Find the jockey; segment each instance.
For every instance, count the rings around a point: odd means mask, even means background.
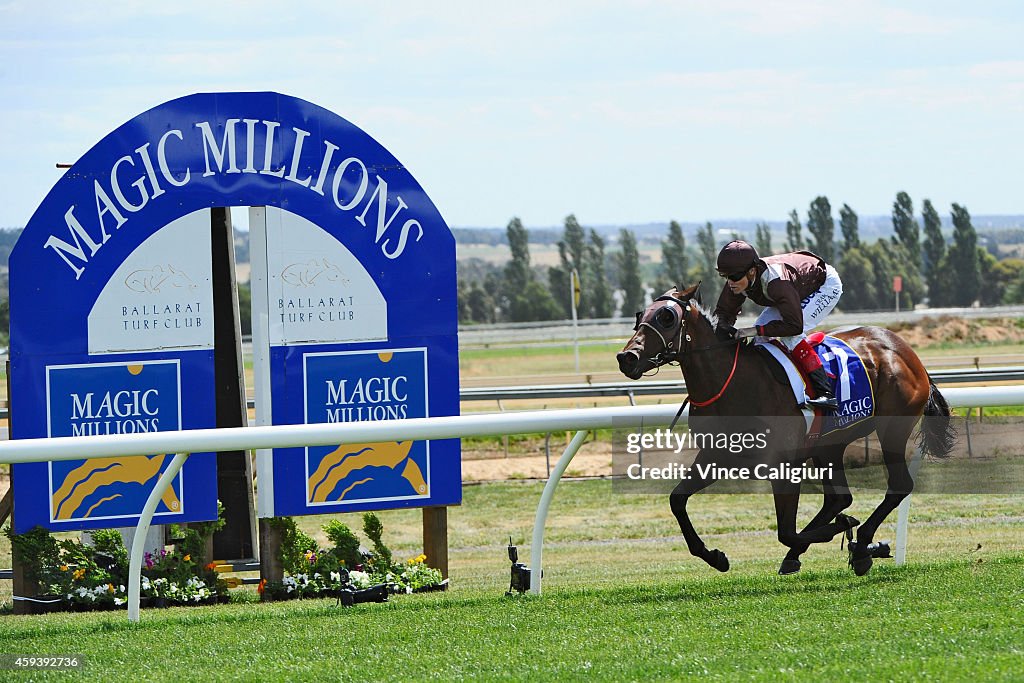
[[[748,298],[765,308],[757,319],[754,327],[735,330],[735,338],[774,337],[789,349],[791,357],[807,375],[817,396],[807,402],[811,406],[833,409],[838,405],[828,377],[817,354],[806,341],[806,333],[823,322],[835,307],[842,293],[842,283],[835,269],[818,256],[808,251],[800,251],[761,258],[750,244],[736,239],[723,247],[717,258],[717,270],[726,281],[715,310],[719,330],[731,331],[744,301]]]

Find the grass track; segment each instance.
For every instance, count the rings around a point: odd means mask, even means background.
[[[882,680],[920,678],[944,680],[1019,680],[1024,673],[1024,586],[1024,559],[1008,557],[982,563],[963,561],[902,567],[880,566],[866,579],[853,580],[847,571],[831,570],[790,577],[730,575],[595,588],[560,587],[539,598],[505,598],[483,590],[403,597],[387,605],[364,605],[343,611],[327,600],[275,604],[147,611],[140,626],[129,625],[120,614],[53,615],[7,622],[0,632],[0,652],[84,653],[90,679],[103,680],[417,680],[585,680]]]
[[[85,654],[89,667],[83,678],[99,680],[406,680],[410,679],[593,680],[900,680],[917,677],[944,680],[1022,680],[1024,669],[1024,508],[1018,495],[914,496],[908,566],[880,560],[866,578],[853,577],[836,542],[815,547],[805,556],[804,573],[787,578],[774,575],[783,551],[775,539],[770,496],[706,495],[692,501],[692,517],[710,546],[725,549],[734,564],[729,574],[719,574],[688,555],[662,496],[612,494],[610,481],[562,482],[553,504],[546,537],[544,597],[503,598],[508,578],[504,547],[509,533],[519,542],[528,539],[540,483],[503,483],[466,487],[464,505],[450,510],[452,590],[448,593],[396,597],[390,604],[339,609],[329,600],[256,605],[252,592],[238,595],[240,602],[218,607],[143,611],[141,625],[129,626],[123,612],[0,618],[0,652],[34,654]],[[419,551],[419,510],[382,512],[387,538],[400,558]],[[856,497],[853,514],[864,519],[881,494],[870,491]],[[323,516],[299,518],[303,529],[319,535]],[[815,500],[805,499],[800,518],[811,515]],[[879,537],[892,537],[892,523],[882,526]]]

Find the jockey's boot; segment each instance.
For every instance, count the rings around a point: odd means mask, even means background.
[[[807,401],[807,405],[825,409],[833,410],[838,407],[838,403],[833,392],[831,383],[822,365],[821,359],[805,340],[801,340],[792,350],[792,356],[794,360],[807,375],[816,397]]]
[[[809,406],[832,410],[838,409],[838,403],[833,391],[831,383],[823,367],[819,365],[820,366],[808,374],[808,376],[817,397],[807,400]]]

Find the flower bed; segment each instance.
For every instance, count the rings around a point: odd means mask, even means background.
[[[363,515],[363,532],[372,543],[372,550],[362,550],[358,537],[344,524],[334,519],[323,526],[323,530],[334,546],[321,549],[316,540],[300,531],[291,518],[277,518],[272,521],[281,534],[280,555],[286,574],[281,582],[261,582],[258,589],[261,595],[273,600],[322,597],[336,597],[345,604],[368,600],[382,601],[389,595],[447,588],[440,571],[427,565],[425,554],[415,557],[402,564],[395,563],[391,552],[381,539],[383,528],[378,518],[372,512]]]
[[[46,530],[39,527],[18,536],[8,527],[5,531],[21,557],[29,559],[25,571],[27,580],[36,583],[41,596],[31,602],[34,612],[67,611],[85,611],[122,608],[126,604],[129,567],[129,556],[120,533],[115,528],[91,531],[93,545],[89,546],[74,540],[57,540]],[[219,521],[193,524],[187,528],[171,525],[171,533],[174,543],[172,550],[162,550],[156,554],[146,553],[142,570],[140,595],[142,606],[196,605],[223,602],[228,599],[228,584],[216,573],[214,563],[204,564],[203,555],[208,538],[224,524]]]
[[[363,531],[372,543],[372,550],[362,550],[359,539],[342,522],[334,520],[322,527],[333,544],[330,548],[320,548],[314,539],[299,531],[291,517],[271,520],[281,533],[281,558],[286,574],[281,582],[260,582],[258,589],[261,596],[272,600],[333,597],[346,605],[368,601],[383,601],[393,594],[446,589],[440,571],[426,565],[426,556],[420,555],[398,565],[381,539],[383,528],[375,514],[365,514]],[[29,559],[25,577],[38,585],[39,596],[30,602],[34,612],[85,611],[122,608],[127,601],[129,557],[119,531],[110,529],[92,531],[92,547],[73,540],[58,540],[42,527],[17,536],[9,527],[5,531],[21,557]],[[229,585],[217,572],[215,563],[204,560],[208,537],[224,525],[222,519],[216,522],[192,524],[187,528],[171,525],[173,547],[144,555],[140,588],[141,607],[208,605],[230,600]]]

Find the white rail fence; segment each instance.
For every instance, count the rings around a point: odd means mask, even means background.
[[[394,439],[423,440],[572,431],[577,432],[549,476],[536,512],[531,549],[531,593],[540,594],[544,527],[556,486],[590,430],[610,428],[643,428],[664,426],[671,422],[678,408],[673,405],[658,405],[497,413],[356,423],[291,425],[175,431],[138,434],[22,440],[0,442],[0,463],[19,463],[172,453],[176,455],[151,492],[139,520],[130,554],[128,598],[128,619],[136,623],[139,619],[141,568],[146,537],[158,502],[190,453],[195,453],[380,442]],[[1024,386],[952,388],[942,391],[951,407],[983,407],[1024,405]],[[901,507],[896,557],[901,562],[906,543],[906,522],[909,506],[909,496]]]

